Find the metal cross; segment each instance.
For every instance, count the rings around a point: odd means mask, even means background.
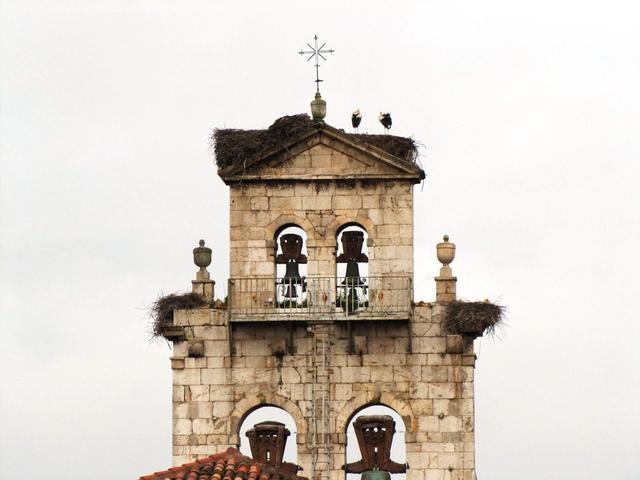
[[[317,90],[319,94],[319,83],[323,81],[319,77],[319,60],[322,59],[326,61],[326,59],[322,54],[330,53],[334,53],[334,49],[329,49],[327,50],[323,49],[327,42],[323,43],[318,49],[318,36],[314,34],[314,46],[311,46],[308,42],[307,45],[311,50],[307,51],[302,50],[298,52],[301,55],[309,55],[308,61],[315,57],[316,80]]]

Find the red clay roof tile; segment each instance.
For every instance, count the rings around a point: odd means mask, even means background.
[[[237,450],[230,447],[227,451],[215,454],[177,467],[173,467],[167,470],[140,477],[140,480],[259,480],[307,480],[306,478],[291,474],[293,464],[284,464],[282,468],[277,469],[270,466],[258,463],[251,458],[243,455]]]

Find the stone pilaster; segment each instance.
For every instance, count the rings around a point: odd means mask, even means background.
[[[192,292],[200,294],[204,299],[209,301],[213,300],[214,296],[214,289],[215,281],[211,280],[209,272],[205,270],[204,272],[198,271],[196,275],[196,279],[191,281],[192,285]]]
[[[436,285],[436,302],[451,302],[456,300],[456,289],[457,277],[445,277],[439,276],[435,277]]]

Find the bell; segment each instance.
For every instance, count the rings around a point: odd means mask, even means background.
[[[284,452],[290,431],[281,423],[273,421],[267,421],[256,424],[253,428],[246,432],[246,436],[249,438],[251,451],[253,459],[261,463],[269,465],[276,468],[281,468],[283,463]]]
[[[299,273],[299,264],[296,262],[286,262],[286,268],[285,275],[282,280],[284,284],[301,284],[301,277]]]
[[[345,302],[343,308],[350,313],[358,310],[360,301],[358,292],[361,287],[366,287],[366,284],[360,276],[358,262],[354,261],[347,262],[345,277],[341,284],[344,286]]]
[[[302,284],[302,279],[299,273],[299,265],[296,261],[286,262],[286,268],[285,275],[280,282],[287,287],[286,288],[284,295],[285,298],[296,298],[298,295],[295,285],[299,285]]]
[[[342,467],[346,473],[362,473],[361,480],[389,480],[390,473],[406,473],[407,464],[401,464],[391,460],[391,447],[395,431],[395,423],[390,415],[367,415],[358,417],[353,423],[353,427],[362,457],[360,461],[347,464]]]
[[[354,261],[348,261],[346,268],[345,278],[342,284],[351,287],[360,287],[365,285],[364,281],[360,276],[358,262]]]
[[[391,480],[391,476],[389,472],[384,471],[380,470],[371,470],[361,473],[361,480]]]

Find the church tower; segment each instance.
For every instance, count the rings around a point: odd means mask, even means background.
[[[416,146],[411,139],[387,135],[351,135],[305,115],[280,118],[267,130],[219,130],[213,135],[218,173],[230,191],[230,272],[226,301],[213,302],[213,283],[206,270],[211,252],[203,243],[193,251],[199,271],[192,288],[207,302],[203,307],[175,309],[172,322],[163,328],[163,335],[173,342],[173,435],[175,466],[240,444],[240,427],[244,419],[259,406],[271,405],[287,411],[295,421],[295,433],[289,440],[297,443],[297,463],[312,480],[343,480],[346,471],[359,472],[358,463],[346,465],[347,426],[365,406],[384,405],[398,413],[404,424],[408,480],[474,480],[474,340],[489,324],[468,322],[465,304],[456,301],[456,281],[449,266],[456,248],[446,237],[436,252],[443,266],[436,280],[436,302],[426,303],[413,299],[413,186],[424,179],[424,172],[416,163]],[[404,471],[406,464],[386,460],[393,472]],[[386,430],[383,418],[370,431]]]

